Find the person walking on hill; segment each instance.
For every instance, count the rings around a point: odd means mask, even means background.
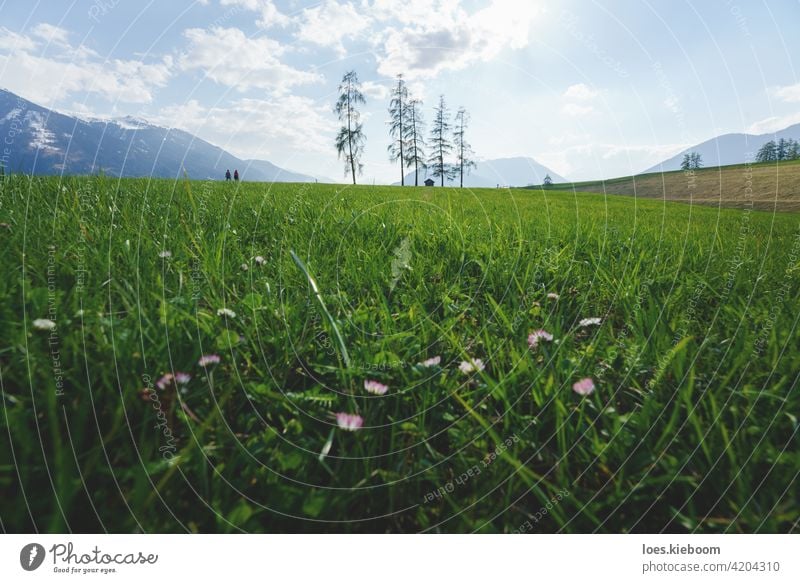
[[[234,179],[237,183],[239,180],[239,176],[238,169],[235,169],[234,174]]]
[[[231,174],[229,169],[227,169],[225,175],[226,182],[231,180]]]

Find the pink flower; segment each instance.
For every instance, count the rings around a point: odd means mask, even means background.
[[[156,383],[157,387],[162,390],[166,389],[174,383],[176,385],[185,385],[192,379],[190,374],[182,372],[176,372],[174,376],[172,373],[165,373]]]
[[[528,341],[529,347],[533,349],[537,347],[540,340],[551,342],[553,338],[552,334],[542,329],[532,332],[528,337]]]
[[[364,389],[369,392],[376,395],[381,395],[385,394],[388,390],[388,386],[381,383],[377,381],[371,380],[364,380]]]
[[[595,388],[594,381],[588,377],[584,378],[573,384],[573,391],[578,394],[584,396],[590,395],[594,392]]]
[[[165,373],[156,383],[157,387],[162,390],[164,390],[174,381],[174,376],[170,373]]]
[[[214,354],[210,354],[206,355],[202,355],[198,362],[198,365],[204,368],[213,365],[219,364],[221,359],[218,355]]]
[[[361,428],[363,425],[363,418],[356,414],[352,414],[341,412],[335,414],[336,418],[337,424],[341,429],[348,431],[354,431]]]
[[[426,367],[438,366],[441,362],[441,358],[440,356],[437,356],[430,358],[423,361],[418,364],[419,366]]]
[[[459,370],[463,373],[468,374],[477,371],[482,371],[485,369],[485,365],[481,359],[472,359],[469,361],[462,361],[459,366]]]
[[[174,377],[176,384],[181,385],[189,384],[188,383],[191,379],[191,375],[187,373],[181,372],[176,372]]]

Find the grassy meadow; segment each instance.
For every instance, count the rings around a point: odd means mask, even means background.
[[[136,179],[5,177],[0,182],[0,426],[0,525],[5,532],[777,532],[798,531],[798,424],[800,215],[696,206],[620,196],[552,191],[203,182]],[[337,425],[337,412],[361,416],[364,426],[352,431]],[[572,385],[590,377],[595,392],[580,395]],[[389,387],[383,395],[365,390],[365,380]]]

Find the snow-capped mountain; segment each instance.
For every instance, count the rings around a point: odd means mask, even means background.
[[[194,179],[223,179],[226,169],[238,169],[244,180],[278,182],[314,182],[314,177],[285,170],[265,161],[245,161],[185,131],[156,126],[140,119],[129,117],[107,120],[75,117],[42,107],[0,88],[0,135],[5,136],[0,146],[0,162],[7,171],[46,175],[61,174],[90,174],[100,172],[115,176],[144,177],[148,176],[176,178],[185,174]]]

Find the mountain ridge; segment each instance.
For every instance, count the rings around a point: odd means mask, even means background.
[[[92,174],[101,171],[114,176],[179,178],[185,174],[195,179],[224,179],[225,171],[238,169],[243,179],[264,182],[314,182],[315,177],[281,168],[270,162],[262,160],[242,160],[223,149],[181,129],[162,127],[132,116],[109,119],[89,118],[67,114],[41,106],[9,91],[0,88],[0,132],[7,137],[0,150],[0,162],[7,171],[46,175],[67,174]]]
[[[760,134],[754,134],[734,132],[719,135],[699,143],[680,152],[674,156],[644,170],[640,174],[678,170],[684,155],[691,152],[698,152],[703,157],[703,166],[708,167],[726,166],[753,161],[759,148],[769,141],[784,138],[800,139],[800,122],[775,132]]]
[[[568,182],[567,179],[530,157],[516,156],[478,161],[475,169],[464,177],[464,186],[477,188],[482,187],[511,186],[526,186],[532,184],[539,184],[543,181],[545,176],[549,174],[554,183]],[[405,175],[405,185],[414,185],[414,171]],[[419,174],[419,180],[420,186],[426,178],[431,176],[423,169]],[[444,182],[446,186],[459,186],[458,178]],[[441,183],[440,179],[431,177],[437,186]],[[400,181],[392,184],[399,185]]]

